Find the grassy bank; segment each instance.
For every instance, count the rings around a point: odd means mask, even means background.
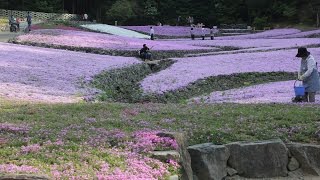
[[[225,143],[240,140],[259,140],[279,137],[286,141],[313,142],[320,143],[320,136],[315,134],[320,127],[319,120],[320,115],[319,106],[314,105],[279,105],[275,104],[257,105],[242,105],[234,104],[206,105],[150,104],[126,104],[110,103],[49,105],[39,104],[27,104],[23,105],[15,104],[2,104],[0,112],[0,123],[8,122],[19,125],[24,124],[30,126],[31,130],[29,134],[32,142],[43,142],[49,140],[55,139],[60,131],[68,126],[85,124],[86,119],[94,117],[95,121],[92,125],[97,128],[103,128],[107,130],[118,129],[125,132],[132,132],[138,130],[147,129],[184,132],[188,134],[190,144],[202,143],[210,141],[216,143]],[[11,138],[10,133],[1,131],[1,136]],[[82,141],[86,138],[82,139],[69,139],[69,141],[74,142]],[[14,146],[22,144],[12,141],[10,144]],[[46,136],[40,133],[47,130]]]
[[[159,177],[158,174],[163,174],[160,179],[167,179],[170,174],[178,174],[175,163],[161,163],[156,160],[152,160],[144,150],[154,143],[154,138],[153,132],[165,131],[176,132],[182,132],[186,134],[190,145],[208,142],[220,144],[236,141],[247,141],[264,140],[274,138],[280,138],[286,142],[290,141],[320,144],[320,107],[310,105],[240,105],[232,104],[210,105],[144,104],[122,104],[116,103],[58,104],[53,105],[39,104],[10,104],[2,103],[0,111],[0,169],[7,171],[43,174],[56,178],[65,179],[73,177],[83,179],[97,177],[103,177],[108,172],[117,172],[124,176],[129,171],[138,171],[137,177],[141,177],[146,174],[145,171],[151,171],[147,174],[153,177]],[[166,140],[164,146],[172,140]],[[168,149],[161,145],[159,149]],[[140,152],[133,154],[129,152]]]
[[[130,103],[144,102],[167,103],[175,103],[184,102],[190,98],[208,94],[214,91],[222,91],[237,88],[255,85],[264,83],[280,81],[292,80],[296,77],[293,73],[281,72],[259,73],[246,73],[214,76],[198,80],[185,87],[172,91],[166,92],[162,94],[145,94],[140,86],[140,82],[146,77],[169,67],[175,62],[171,60],[160,61],[157,65],[150,66],[146,64],[138,64],[126,68],[111,70],[113,71],[107,71],[95,76],[92,86],[103,91],[98,98],[98,100],[103,101],[123,102]]]

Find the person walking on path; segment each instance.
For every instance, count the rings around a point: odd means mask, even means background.
[[[27,18],[26,16],[28,25],[27,29],[28,27],[27,31],[31,31],[32,17],[29,11],[27,14]]]
[[[301,58],[301,63],[300,70],[298,74],[298,80],[301,80],[303,83],[304,88],[305,86],[305,95],[303,99],[303,101],[308,102],[315,102],[315,95],[317,91],[320,91],[320,80],[317,65],[317,63],[312,55],[309,54],[311,53],[307,51],[307,48],[303,47],[298,49],[298,52],[296,56]]]
[[[210,34],[211,40],[214,40],[214,29],[212,27],[210,30]]]
[[[154,32],[155,34],[153,27],[150,27],[150,39],[153,40],[154,40]]]
[[[194,40],[195,38],[194,29],[192,27],[190,31],[191,37],[191,39]]]
[[[205,40],[205,35],[206,37],[205,30],[203,27],[201,30],[202,38],[202,40]]]

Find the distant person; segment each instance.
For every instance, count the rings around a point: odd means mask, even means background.
[[[88,14],[85,13],[83,16],[83,20],[86,21],[88,21]]]
[[[18,30],[19,32],[20,30],[20,18],[18,17],[16,18],[16,22]]]
[[[211,40],[214,40],[214,28],[211,28],[210,31],[210,36]]]
[[[143,43],[143,48],[139,51],[140,59],[141,57],[144,62],[146,59],[151,59],[151,55],[150,50],[145,43],[144,45]]]
[[[10,32],[17,32],[18,28],[17,20],[16,19],[14,16],[15,15],[11,15],[9,18]]]
[[[202,27],[201,32],[202,40],[205,40],[205,35],[206,37],[205,31],[204,27],[203,29]]]
[[[178,16],[177,21],[177,22],[176,26],[180,26],[181,16]]]
[[[29,32],[30,31],[31,31],[32,17],[30,13],[31,12],[27,12],[27,18],[28,28],[27,26]]]
[[[194,40],[195,39],[195,35],[194,30],[192,27],[190,31],[191,37],[191,39]]]
[[[303,47],[298,49],[298,52],[296,56],[301,58],[301,63],[300,70],[298,74],[298,80],[301,80],[303,83],[304,88],[305,86],[305,95],[302,100],[304,102],[315,102],[315,96],[317,91],[320,91],[320,81],[317,65],[317,63],[312,55],[310,55],[310,54],[305,47]],[[300,102],[295,99],[297,98],[293,99],[293,102]]]
[[[150,27],[150,39],[153,40],[154,40],[154,32],[155,34],[153,27]]]
[[[191,16],[190,15],[187,19],[187,23],[188,22],[190,26],[194,23],[194,18]]]
[[[11,15],[9,18],[9,25],[14,24],[16,24],[16,17],[15,19],[14,15]]]

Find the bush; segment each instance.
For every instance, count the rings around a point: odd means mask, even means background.
[[[268,18],[267,17],[263,17],[259,18],[261,17],[256,17],[253,22],[253,26],[257,28],[258,29],[262,29],[267,26],[269,26],[268,22]]]
[[[127,0],[117,0],[112,6],[106,13],[107,19],[113,21],[118,21],[119,24],[123,24],[125,22],[129,19],[136,16],[135,15],[135,14],[132,7],[131,3]]]

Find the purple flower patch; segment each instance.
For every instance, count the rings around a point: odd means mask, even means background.
[[[210,56],[183,58],[176,58],[177,62],[167,69],[147,77],[141,83],[143,90],[148,93],[156,93],[160,94],[172,90],[176,90],[188,86],[188,84],[211,76],[228,75],[237,73],[258,72],[279,72],[283,71],[288,72],[295,72],[299,69],[300,61],[295,58],[297,51],[295,50],[282,50],[280,51],[248,53],[231,54]],[[320,57],[320,49],[308,49],[316,57]]]

